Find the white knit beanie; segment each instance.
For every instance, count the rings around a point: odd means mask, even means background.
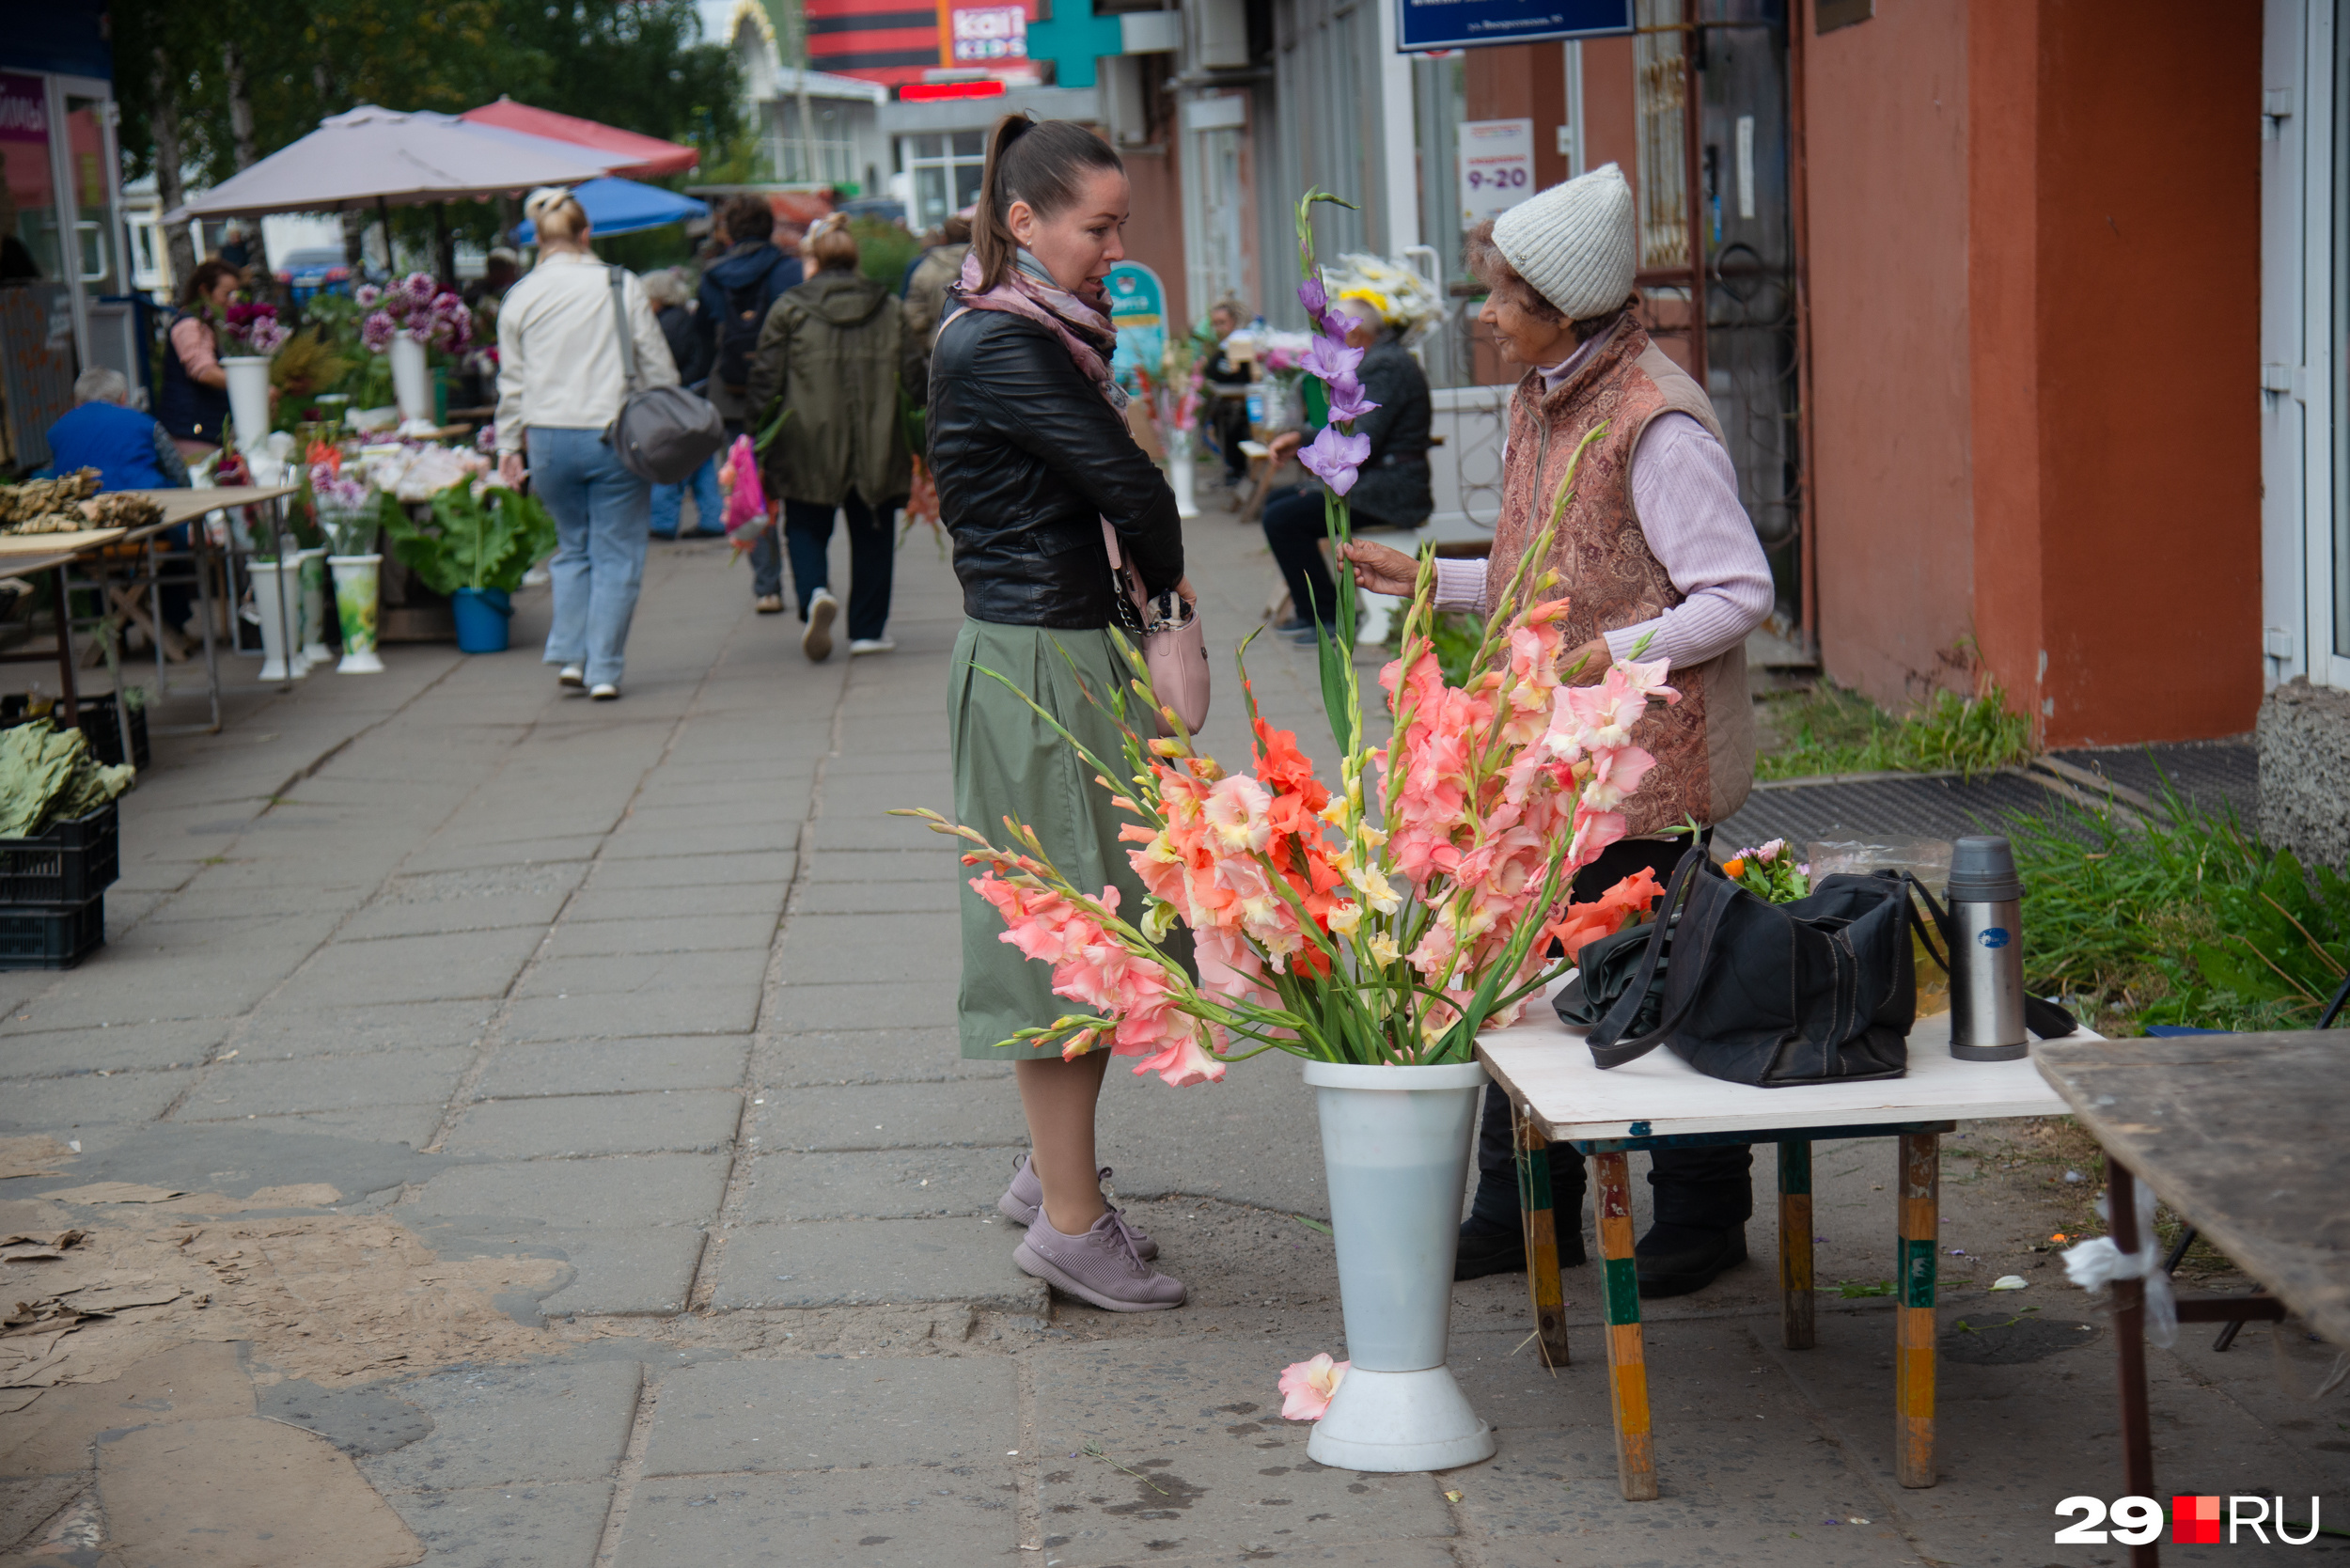
[[[1632,291],[1637,258],[1635,199],[1619,167],[1611,163],[1541,193],[1508,210],[1494,221],[1493,240],[1504,258],[1548,302],[1576,321],[1608,314],[1622,306]]]

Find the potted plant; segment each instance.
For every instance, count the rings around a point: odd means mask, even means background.
[[[362,325],[362,342],[372,353],[388,357],[403,433],[429,433],[436,429],[432,384],[427,350],[437,350],[446,355],[462,353],[471,342],[473,318],[458,293],[442,290],[430,274],[420,272],[383,288],[364,284],[354,293],[357,304],[368,311]]]
[[[237,304],[227,306],[220,329],[222,362],[240,450],[257,447],[271,432],[271,360],[290,336],[272,304]]]
[[[457,621],[459,648],[465,652],[504,651],[508,646],[511,594],[532,564],[554,550],[556,540],[554,520],[541,504],[509,488],[478,481],[450,485],[431,495],[431,525],[420,525],[398,505],[385,505],[382,514],[394,554],[430,588],[449,598]]]
[[[1013,944],[1053,964],[1054,989],[1078,1008],[1017,1038],[1059,1045],[1065,1058],[1105,1047],[1180,1086],[1221,1079],[1230,1063],[1277,1049],[1305,1058],[1305,1080],[1316,1086],[1350,1361],[1308,1447],[1316,1461],[1360,1470],[1431,1470],[1486,1458],[1495,1444],[1445,1365],[1453,1256],[1481,1073],[1473,1044],[1566,968],[1547,957],[1552,936],[1587,938],[1622,924],[1644,899],[1568,903],[1573,876],[1626,831],[1619,807],[1654,763],[1626,734],[1653,700],[1676,701],[1662,663],[1617,663],[1597,685],[1575,686],[1561,666],[1567,604],[1540,566],[1575,480],[1572,463],[1546,526],[1505,585],[1465,678],[1449,682],[1433,646],[1434,557],[1424,557],[1399,657],[1382,672],[1391,738],[1371,742],[1350,642],[1321,638],[1321,685],[1338,752],[1337,782],[1324,784],[1287,732],[1263,720],[1242,667],[1254,740],[1251,769],[1233,773],[1195,750],[1172,708],[1158,704],[1139,653],[1129,653],[1144,707],[1104,694],[1125,734],[1122,760],[1082,753],[1133,817],[1131,859],[1149,896],[1138,911],[1073,885],[1040,855],[1041,839],[1015,822],[1005,844],[929,811],[906,811],[968,841],[974,888],[1003,913]],[[1299,456],[1325,485],[1334,538],[1350,538],[1346,495],[1370,447],[1351,424],[1371,409],[1310,251],[1314,192],[1298,206],[1304,304],[1323,330],[1299,361],[1327,391],[1332,422]],[[1163,946],[1179,923],[1193,934],[1198,981]],[[1338,625],[1353,624],[1353,579],[1340,575]]]

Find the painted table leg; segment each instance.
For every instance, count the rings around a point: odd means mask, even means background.
[[[1569,1365],[1569,1345],[1563,1319],[1563,1299],[1553,1200],[1548,1140],[1522,1105],[1513,1105],[1514,1149],[1530,1299],[1544,1364],[1552,1368]]]
[[[1609,1379],[1622,1495],[1628,1500],[1653,1499],[1659,1496],[1653,1458],[1650,1409],[1634,1250],[1627,1155],[1620,1152],[1594,1155],[1595,1202],[1605,1274]]]
[[[1935,1299],[1938,1221],[1938,1134],[1904,1134],[1899,1140],[1898,1282],[1896,1372],[1896,1474],[1900,1484],[1919,1489],[1936,1483],[1934,1457],[1936,1325]]]
[[[2131,1278],[2112,1282],[2112,1324],[2117,1346],[2125,1492],[2135,1496],[2154,1496],[2144,1355],[2144,1281]],[[2116,1246],[2128,1254],[2155,1245],[2155,1237],[2140,1237],[2137,1221],[2134,1174],[2108,1153],[2106,1160],[2110,1235]],[[2154,1568],[2158,1561],[2156,1546],[2151,1543],[2131,1548],[2131,1568]]]
[[[1811,1144],[1806,1140],[1782,1140],[1778,1143],[1778,1193],[1779,1282],[1782,1294],[1782,1341],[1788,1349],[1809,1349],[1815,1344],[1814,1325]]]

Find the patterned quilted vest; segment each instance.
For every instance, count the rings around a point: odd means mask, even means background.
[[[1591,360],[1547,395],[1539,372],[1528,372],[1511,400],[1501,514],[1496,525],[1487,579],[1487,611],[1551,515],[1573,455],[1588,432],[1604,422],[1607,428],[1585,451],[1548,559],[1570,604],[1564,643],[1571,650],[1609,631],[1652,619],[1684,601],[1641,530],[1630,482],[1631,458],[1649,421],[1667,412],[1688,413],[1719,439],[1721,431],[1706,396],[1628,317]],[[1754,735],[1742,644],[1700,665],[1673,670],[1669,681],[1682,694],[1678,704],[1653,707],[1633,736],[1660,764],[1624,806],[1630,836],[1650,836],[1689,819],[1709,825],[1734,814],[1750,792],[1754,762]]]

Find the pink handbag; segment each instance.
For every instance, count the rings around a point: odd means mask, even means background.
[[[1125,565],[1115,529],[1104,520],[1101,525],[1113,574],[1121,590],[1120,628],[1138,641],[1152,687],[1161,704],[1172,708],[1188,733],[1197,734],[1207,719],[1211,697],[1210,668],[1201,622],[1195,605],[1170,590],[1152,599],[1146,596],[1137,576]],[[1163,716],[1157,721],[1160,735],[1169,734]]]

